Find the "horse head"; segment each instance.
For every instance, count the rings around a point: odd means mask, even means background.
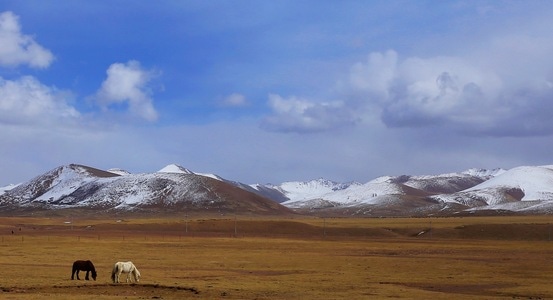
[[[93,263],[91,262],[93,261],[87,260],[87,270],[90,270],[91,272],[91,273],[93,280],[96,280],[97,276],[97,274]]]
[[[135,270],[134,275],[136,282],[139,282],[141,276],[139,271],[136,269]]]

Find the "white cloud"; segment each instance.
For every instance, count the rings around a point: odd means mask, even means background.
[[[134,115],[141,117],[149,121],[154,121],[158,119],[158,114],[153,105],[153,100],[150,95],[147,85],[153,76],[153,72],[142,69],[138,61],[131,60],[125,64],[121,63],[115,63],[110,66],[107,71],[107,77],[101,86],[97,93],[97,99],[100,105],[105,109],[114,104],[123,103],[127,103],[130,111]]]
[[[52,121],[59,122],[78,118],[80,115],[78,111],[67,103],[67,93],[44,85],[31,76],[26,76],[15,80],[5,80],[0,77],[0,123],[28,123],[39,124]]]
[[[353,65],[350,72],[350,83],[353,88],[373,94],[380,97],[387,97],[388,95],[390,85],[395,76],[398,62],[398,54],[394,51],[390,50],[384,53],[380,53],[376,52],[369,55],[366,63],[359,62]]]
[[[353,109],[338,101],[334,102],[326,102],[320,103],[292,96],[286,99],[276,94],[270,94],[268,103],[273,112],[273,114],[264,118],[262,122],[262,127],[268,130],[274,131],[293,132],[317,132],[331,130],[335,128],[351,125],[359,121],[356,113]]]
[[[17,66],[22,64],[26,64],[32,67],[39,68],[43,68],[48,67],[54,58],[53,54],[48,50],[44,48],[40,45],[30,36],[22,34],[18,18],[14,13],[8,11],[0,14],[0,65],[7,66]]]
[[[553,71],[553,64],[548,57],[549,52],[541,49],[553,49],[553,41],[547,41],[542,38],[530,42],[524,39],[515,47],[511,38],[494,39],[487,47],[463,57],[457,56],[439,56],[427,58],[411,57],[401,60],[393,50],[382,53],[370,53],[368,61],[354,64],[350,71],[349,85],[344,92],[362,99],[366,106],[381,114],[382,121],[390,127],[446,126],[454,130],[470,134],[481,134],[502,136],[509,135],[534,135],[551,134],[553,130],[553,123],[544,111],[552,111],[553,103],[547,100],[553,97],[552,77]]]

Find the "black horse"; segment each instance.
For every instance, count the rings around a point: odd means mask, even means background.
[[[96,280],[97,276],[97,274],[94,266],[92,262],[89,260],[83,261],[85,260],[78,260],[73,263],[71,279],[73,280],[76,272],[77,280],[80,280],[79,275],[79,271],[86,271],[85,280],[89,280],[89,273],[90,271],[93,279],[94,280]]]

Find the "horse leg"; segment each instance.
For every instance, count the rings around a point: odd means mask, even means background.
[[[86,271],[85,280],[89,280],[89,272],[91,271],[88,270]]]
[[[77,280],[80,280],[79,275],[80,269],[79,271],[77,268],[76,273]]]
[[[75,271],[77,270],[73,269],[72,271],[71,280],[74,280]]]

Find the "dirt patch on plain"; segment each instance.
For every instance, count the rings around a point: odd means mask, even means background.
[[[168,297],[174,298],[179,297],[190,297],[201,293],[194,287],[167,286],[156,284],[83,284],[85,285],[65,286],[50,286],[28,287],[4,287],[0,288],[0,295],[19,294],[41,294],[46,295],[50,294],[63,295],[90,295],[92,298],[98,296],[128,296],[152,299],[162,299]]]

